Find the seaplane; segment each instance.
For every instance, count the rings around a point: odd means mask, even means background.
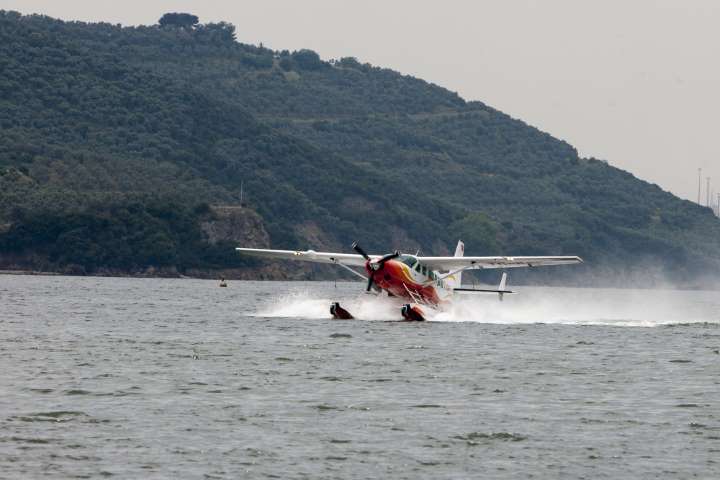
[[[504,295],[515,293],[507,288],[507,273],[503,272],[498,287],[494,289],[462,288],[462,273],[469,270],[500,269],[564,265],[582,263],[582,258],[574,256],[464,256],[464,242],[458,241],[454,256],[423,256],[403,254],[398,251],[382,255],[370,255],[356,242],[351,245],[356,254],[326,252],[281,250],[246,248],[235,248],[242,254],[263,257],[276,260],[294,260],[337,265],[364,279],[367,293],[385,294],[400,300],[400,313],[404,321],[427,321],[429,311],[447,308],[457,292],[495,293],[501,301]],[[330,305],[330,312],[334,319],[354,319],[353,315],[337,301]],[[364,267],[365,274],[359,272],[352,267]]]

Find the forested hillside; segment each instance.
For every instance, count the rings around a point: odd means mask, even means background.
[[[466,241],[468,254],[578,254],[588,261],[581,269],[555,270],[555,274],[580,273],[586,277],[648,266],[679,281],[720,268],[720,223],[709,210],[680,199],[600,160],[580,158],[573,147],[479,102],[468,102],[439,86],[347,58],[325,63],[312,50],[278,51],[236,42],[232,24],[200,24],[191,16],[164,17],[160,25],[134,27],[61,21],[0,11],[0,266],[78,272],[136,272],[151,268],[170,268],[181,273],[194,269],[259,268],[232,252],[233,238],[211,239],[201,226],[216,215],[210,205],[239,205],[242,183],[246,210],[259,213],[267,246],[279,248],[348,249],[353,239],[378,252],[393,250],[446,254],[460,236]]]

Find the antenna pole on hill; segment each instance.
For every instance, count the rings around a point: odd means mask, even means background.
[[[706,189],[707,199],[706,206],[710,207],[710,183],[711,177],[707,177],[707,185]]]
[[[700,205],[701,201],[701,187],[702,183],[701,180],[702,172],[702,168],[698,168],[698,197],[697,204]]]

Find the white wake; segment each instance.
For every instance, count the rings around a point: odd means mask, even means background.
[[[326,297],[318,297],[316,292],[308,292],[300,291],[281,296],[260,307],[252,316],[271,318],[313,318],[318,319],[331,318],[330,307],[333,302],[340,301],[342,307],[350,311],[356,319],[365,320],[392,321],[401,319],[400,310],[401,303],[384,296],[378,296],[361,294],[351,297],[338,298]]]
[[[642,290],[523,288],[515,295],[507,295],[501,303],[495,295],[464,294],[457,296],[450,306],[437,310],[426,309],[429,321],[446,322],[468,322],[502,324],[535,324],[604,325],[647,327],[675,324],[701,323],[720,324],[720,296],[715,292],[700,292],[669,290]],[[302,318],[331,319],[329,309],[332,301],[338,301],[358,320],[397,321],[402,319],[400,314],[401,300],[362,294],[343,296],[339,298],[314,290],[292,292],[270,300],[255,312],[254,316],[274,318]]]

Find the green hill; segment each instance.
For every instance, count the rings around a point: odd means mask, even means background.
[[[347,249],[352,240],[359,240],[369,249],[448,253],[459,236],[466,240],[468,254],[578,254],[586,258],[587,265],[570,271],[587,279],[609,272],[614,275],[648,267],[679,282],[720,268],[720,223],[708,209],[680,199],[600,160],[580,158],[573,147],[479,102],[468,102],[439,86],[347,58],[325,63],[313,51],[276,51],[235,42],[233,25],[177,23],[136,27],[65,22],[46,17],[0,12],[0,245],[0,266],[84,272],[136,272],[152,267],[178,270],[230,268],[254,270],[260,267],[233,254],[234,237],[210,239],[202,226],[217,215],[209,205],[239,205],[241,183],[248,209],[257,212],[271,247]]]

